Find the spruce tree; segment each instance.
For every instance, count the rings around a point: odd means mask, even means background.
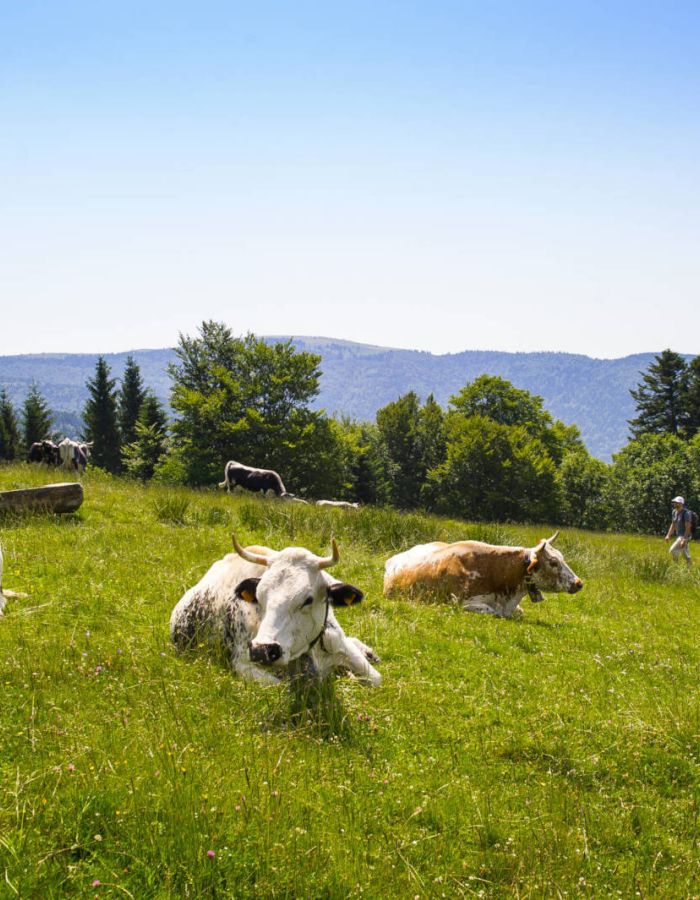
[[[140,368],[131,355],[127,357],[126,364],[118,397],[118,422],[121,441],[122,445],[132,443],[135,439],[135,428],[145,396],[145,392]]]
[[[167,435],[166,431],[167,421],[165,411],[162,404],[152,392],[148,390],[143,401],[135,427],[135,440],[122,448],[122,454],[125,467],[128,473],[142,480],[148,480],[152,478],[156,467],[165,453],[167,446]]]
[[[27,450],[35,442],[50,438],[52,426],[52,416],[46,400],[40,393],[35,383],[33,383],[23,405],[22,414],[22,434],[24,446]]]
[[[641,372],[642,380],[635,389],[629,390],[637,406],[637,416],[629,422],[632,437],[636,438],[643,434],[670,434],[677,435],[683,430],[687,417],[684,407],[688,378],[688,368],[683,357],[667,348],[659,355],[655,356],[655,362],[651,364],[646,372]]]
[[[110,377],[110,370],[104,358],[100,355],[96,365],[95,376],[86,383],[89,395],[83,411],[84,429],[83,436],[86,441],[92,441],[91,459],[94,464],[111,472],[118,472],[121,466],[121,452],[117,419],[117,396],[115,388],[115,379]]]
[[[13,460],[18,458],[20,454],[20,439],[19,430],[16,413],[5,389],[0,390],[0,458],[8,460]]]
[[[700,356],[696,356],[690,363],[688,367],[688,374],[683,401],[684,410],[686,414],[686,430],[688,435],[692,437],[700,431]]]

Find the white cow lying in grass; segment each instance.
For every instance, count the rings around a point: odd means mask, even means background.
[[[7,598],[26,598],[28,594],[6,590],[3,590],[2,584],[3,568],[3,558],[1,545],[0,548],[0,616],[3,616]]]
[[[320,558],[304,548],[292,547],[279,551],[260,546],[241,548],[234,535],[233,542],[236,551],[215,562],[199,582],[187,591],[173,610],[170,621],[171,640],[181,649],[204,640],[222,649],[233,669],[245,677],[267,683],[278,683],[292,662],[308,654],[318,677],[324,678],[333,670],[348,671],[374,686],[379,686],[381,675],[370,663],[379,661],[372,649],[355,638],[347,637],[335,617],[332,606],[354,605],[364,597],[360,589],[333,578],[324,571],[339,561],[338,544],[333,540],[333,554],[327,558]]]

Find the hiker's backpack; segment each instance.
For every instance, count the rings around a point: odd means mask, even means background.
[[[691,537],[693,538],[697,537],[698,528],[699,520],[698,513],[689,509],[688,511],[690,513],[691,525]]]

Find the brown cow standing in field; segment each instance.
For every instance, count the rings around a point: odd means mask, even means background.
[[[577,593],[584,585],[566,563],[562,554],[552,546],[557,533],[530,548],[491,545],[477,541],[462,541],[454,543],[434,542],[416,546],[389,559],[385,565],[384,596],[403,593],[440,599],[454,598],[466,609],[508,618],[522,612],[517,608],[527,593],[533,602],[543,601],[542,591]]]

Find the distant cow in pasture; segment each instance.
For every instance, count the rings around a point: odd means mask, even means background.
[[[61,461],[60,451],[57,445],[49,440],[44,440],[32,443],[27,454],[27,462],[32,463],[43,463],[56,466],[60,465]]]
[[[332,607],[357,604],[363,597],[362,590],[332,577],[325,571],[339,562],[339,551],[333,539],[331,557],[321,558],[304,548],[292,547],[277,551],[261,546],[241,547],[233,535],[235,552],[214,563],[198,583],[187,591],[173,610],[170,621],[171,640],[181,649],[204,640],[223,650],[231,667],[243,677],[266,683],[277,683],[294,661],[303,659],[320,679],[337,670],[350,672],[372,685],[378,686],[382,677],[371,663],[379,660],[371,649],[356,638],[347,637],[335,617]]]
[[[359,503],[355,502],[343,501],[321,500],[317,500],[315,505],[329,507],[338,508],[359,509]]]
[[[224,481],[218,484],[219,488],[231,492],[235,486],[239,486],[249,491],[256,492],[261,491],[265,492],[271,491],[278,496],[283,496],[287,495],[285,487],[279,474],[273,470],[254,468],[235,461],[230,461],[226,464]]]
[[[66,468],[82,473],[85,471],[93,443],[80,443],[65,437],[58,445],[61,464]]]
[[[8,598],[26,598],[28,594],[3,589],[2,583],[3,577],[3,564],[4,566],[2,548],[0,545],[0,617],[4,616],[4,610],[6,606],[6,602]]]
[[[562,554],[551,546],[557,536],[557,532],[551,537],[541,541],[533,548],[497,546],[475,541],[462,541],[451,544],[436,542],[416,546],[392,557],[385,563],[384,596],[404,593],[441,599],[454,598],[467,610],[509,618],[522,612],[517,608],[526,594],[534,603],[544,600],[542,591],[577,593],[584,585],[566,563]]]

